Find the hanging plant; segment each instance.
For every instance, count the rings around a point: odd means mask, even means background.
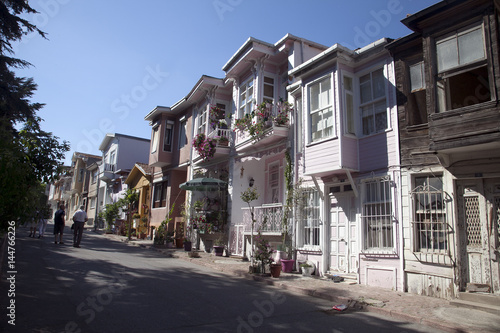
[[[204,133],[200,133],[194,138],[193,142],[193,146],[201,157],[206,161],[210,159],[214,156],[216,149],[217,140],[207,137]]]

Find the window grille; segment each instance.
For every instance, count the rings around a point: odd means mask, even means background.
[[[320,197],[318,191],[311,188],[304,191],[300,205],[299,214],[300,218],[303,223],[304,227],[304,237],[303,239],[304,245],[319,246],[320,244],[320,226],[321,222],[320,209]]]
[[[450,231],[447,219],[445,198],[448,197],[442,188],[442,181],[441,177],[435,177],[427,176],[425,177],[419,177],[415,178],[415,187],[411,194],[413,207],[413,217],[412,221],[414,233],[414,250],[418,252],[444,252],[448,250],[448,235]]]
[[[391,189],[391,180],[383,178],[364,183],[364,192],[362,221],[364,228],[364,249],[390,249],[394,248],[393,225],[392,198]]]

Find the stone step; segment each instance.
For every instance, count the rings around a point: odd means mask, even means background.
[[[462,307],[472,309],[479,310],[491,313],[500,316],[500,306],[496,306],[477,302],[469,301],[459,299],[455,299],[450,301],[450,304],[458,307]]]
[[[500,308],[500,295],[495,295],[488,293],[478,293],[464,292],[460,292],[458,296],[458,299],[465,301],[473,302],[477,303],[486,304],[494,306],[499,306]]]

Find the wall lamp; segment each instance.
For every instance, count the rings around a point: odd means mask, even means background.
[[[249,180],[249,187],[253,187],[254,183],[254,180],[252,176]]]

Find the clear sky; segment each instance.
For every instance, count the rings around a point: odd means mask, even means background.
[[[65,162],[69,166],[71,155],[76,151],[101,155],[98,147],[106,133],[120,133],[150,139],[151,129],[143,117],[157,105],[170,106],[186,96],[202,75],[224,77],[222,67],[250,36],[274,44],[288,33],[328,46],[338,43],[351,48],[361,47],[383,37],[394,38],[403,37],[411,32],[399,20],[440,1],[437,0],[191,0],[31,0],[30,5],[40,13],[26,17],[47,34],[47,40],[35,35],[29,35],[15,47],[16,56],[32,63],[33,67],[17,72],[20,76],[33,77],[39,87],[32,101],[46,104],[39,114],[44,120],[42,128],[67,141],[72,145]]]

